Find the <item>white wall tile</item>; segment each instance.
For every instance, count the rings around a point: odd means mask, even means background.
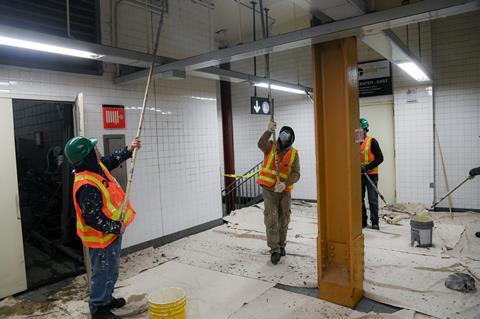
[[[198,79],[187,79],[180,81],[155,81],[155,91],[152,85],[142,136],[143,147],[139,154],[131,195],[132,204],[137,211],[137,218],[125,235],[124,247],[131,246],[222,217],[220,191],[218,121],[217,117],[216,86],[214,81]],[[103,76],[73,74],[0,65],[0,80],[13,82],[0,95],[15,98],[73,101],[79,92],[83,92],[85,99],[85,121],[86,135],[99,137],[99,148],[103,149],[102,134],[125,134],[127,143],[135,137],[145,85],[118,86],[113,83],[115,72],[113,65],[104,64],[105,71]],[[170,12],[165,18],[165,27],[161,33],[160,53],[178,58],[196,54],[209,50],[213,34],[209,31],[210,23],[208,11],[203,7],[186,0],[170,1]],[[142,10],[121,6],[120,13],[119,45],[129,49],[146,50],[145,16]],[[120,104],[126,106],[126,129],[112,131],[103,129],[101,110],[102,104]],[[102,0],[102,29],[103,43],[110,45],[110,7]],[[198,96],[210,98],[208,100],[200,100],[193,98]]]
[[[301,179],[295,186],[293,193],[293,198],[310,199],[316,199],[316,174],[313,105],[309,99],[304,95],[291,94],[273,90],[272,94],[275,108],[275,119],[279,129],[284,125],[292,127],[295,131],[296,139],[293,146],[298,149],[301,168]],[[263,155],[257,146],[258,139],[266,129],[270,116],[250,115],[250,98],[253,94],[253,87],[248,84],[232,84],[232,99],[235,155],[235,169],[238,175],[244,173],[263,160]],[[311,48],[303,48],[271,55],[271,78],[278,80],[283,80],[292,83],[300,83],[307,86],[311,86]],[[253,59],[232,63],[232,69],[239,71],[253,73]],[[264,75],[264,58],[260,56],[257,60],[258,74]],[[267,97],[267,90],[258,88],[257,95]]]
[[[432,24],[432,36],[434,72],[435,121],[440,139],[449,181],[450,189],[464,179],[471,168],[480,166],[480,50],[480,11],[472,13],[436,20]],[[473,180],[463,186],[452,195],[453,206],[459,208],[480,209],[480,185],[478,180]],[[435,155],[436,163],[436,198],[438,199],[446,193],[444,180],[438,148]],[[438,206],[447,207],[447,201]]]

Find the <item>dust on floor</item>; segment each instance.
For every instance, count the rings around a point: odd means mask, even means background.
[[[277,283],[299,287],[316,287],[316,248],[317,216],[315,204],[292,205],[292,217],[287,242],[287,256],[275,267],[270,264],[263,222],[262,206],[247,208],[236,212],[226,218],[227,224],[155,249],[149,249],[130,255],[123,259],[117,293],[127,297],[131,304],[122,311],[125,318],[146,318],[145,295],[155,288],[167,285],[180,286],[188,291],[189,298],[188,310],[191,318],[316,318],[325,311],[323,318],[421,318],[421,313],[440,318],[474,318],[480,311],[480,296],[478,292],[467,295],[447,289],[442,282],[453,271],[463,271],[475,276],[477,285],[480,272],[480,246],[473,233],[480,230],[480,215],[472,213],[457,213],[452,221],[445,213],[435,213],[434,247],[427,249],[410,247],[409,220],[402,220],[400,225],[381,224],[381,232],[365,228],[365,295],[374,300],[407,309],[392,315],[382,315],[358,313],[314,298],[272,288]],[[49,297],[48,304],[32,305],[21,298],[8,298],[0,303],[0,317],[7,313],[17,318],[27,318],[32,315],[44,318],[88,318],[86,277],[78,277],[65,288]],[[202,285],[202,276],[220,278],[217,282],[227,282],[226,286],[219,285],[215,291],[206,293]],[[238,284],[241,288],[244,283],[253,287],[261,287],[245,295],[234,289]],[[213,307],[209,295],[226,296],[223,300],[225,306]],[[242,300],[231,307],[229,298]],[[311,313],[305,312],[305,308],[314,309]],[[235,290],[235,296],[228,293],[231,289]],[[290,317],[281,315],[293,311]],[[227,285],[240,279],[239,283]],[[274,307],[272,311],[265,310]]]

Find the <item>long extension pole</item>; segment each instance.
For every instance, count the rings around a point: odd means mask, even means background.
[[[464,184],[468,181],[474,178],[473,176],[468,176],[461,182],[451,190],[447,192],[444,196],[434,203],[432,205],[430,208],[430,209],[434,209],[437,205],[445,199],[445,198],[450,197],[450,195]]]
[[[141,113],[137,130],[136,138],[140,138],[143,126],[146,107],[150,85],[155,65],[156,57],[161,30],[163,23],[164,14],[164,10],[162,10],[159,23],[152,55],[152,62],[150,66],[149,72],[145,89]],[[134,171],[138,153],[138,149],[134,148],[132,156],[132,161],[129,173],[126,189],[126,194],[125,199],[122,205],[121,213],[121,217],[120,221],[123,224],[131,189],[132,182],[134,174]]]
[[[270,75],[270,62],[269,55],[268,52],[265,56],[265,76],[267,81],[268,87],[268,99],[271,109],[271,121],[274,121],[274,106],[272,102],[271,90]],[[261,15],[261,20],[263,37],[264,39],[268,38],[268,9],[263,7],[263,0],[259,0],[259,4]],[[277,182],[279,179],[278,171],[277,150],[276,133],[275,130],[272,134],[273,143],[274,147],[275,171],[277,172]],[[265,16],[262,14],[265,10]]]
[[[445,185],[445,189],[447,193],[448,201],[448,206],[451,220],[452,219],[454,218],[452,207],[453,207],[451,195],[450,197],[450,193],[451,194],[449,186],[448,180],[445,163],[441,146],[440,141],[440,140],[437,128],[435,126],[435,136],[438,143],[438,148],[440,156]]]

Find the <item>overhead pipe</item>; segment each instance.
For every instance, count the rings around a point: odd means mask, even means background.
[[[66,11],[67,35],[69,38],[73,39],[75,38],[71,35],[70,20],[70,1],[68,0],[66,0]]]
[[[240,0],[232,0],[235,2],[249,9],[254,11],[255,12],[261,14],[259,15],[263,15],[263,11],[261,10],[256,10],[254,6],[250,7],[250,6],[244,3]],[[276,23],[276,19],[272,17],[270,17],[270,19],[272,22],[272,24],[274,24]],[[251,4],[253,2],[252,0]]]
[[[425,0],[409,5],[376,12],[350,18],[282,34],[276,35],[270,38],[205,53],[157,66],[154,72],[154,78],[164,72],[176,69],[190,71],[217,65],[224,62],[232,62],[257,56],[267,53],[280,52],[291,49],[308,46],[317,43],[353,36],[357,36],[375,33],[384,30],[398,27],[413,23],[474,11],[480,9],[480,0]],[[137,71],[137,72],[115,79],[115,84],[141,82],[147,75],[145,71]]]

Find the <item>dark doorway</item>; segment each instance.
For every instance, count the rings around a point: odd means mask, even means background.
[[[103,135],[104,147],[104,154],[110,155],[117,150],[123,149],[125,146],[125,135]],[[115,169],[111,171],[111,173],[123,188],[126,189],[127,179],[127,175],[126,162],[124,162]]]
[[[63,154],[63,148],[67,140],[74,135],[73,118],[73,103],[29,100],[13,100],[13,105],[16,151],[20,204],[28,289],[34,288],[57,281],[84,271],[82,247],[75,230],[75,217],[71,197],[73,178],[71,172],[71,168]]]

